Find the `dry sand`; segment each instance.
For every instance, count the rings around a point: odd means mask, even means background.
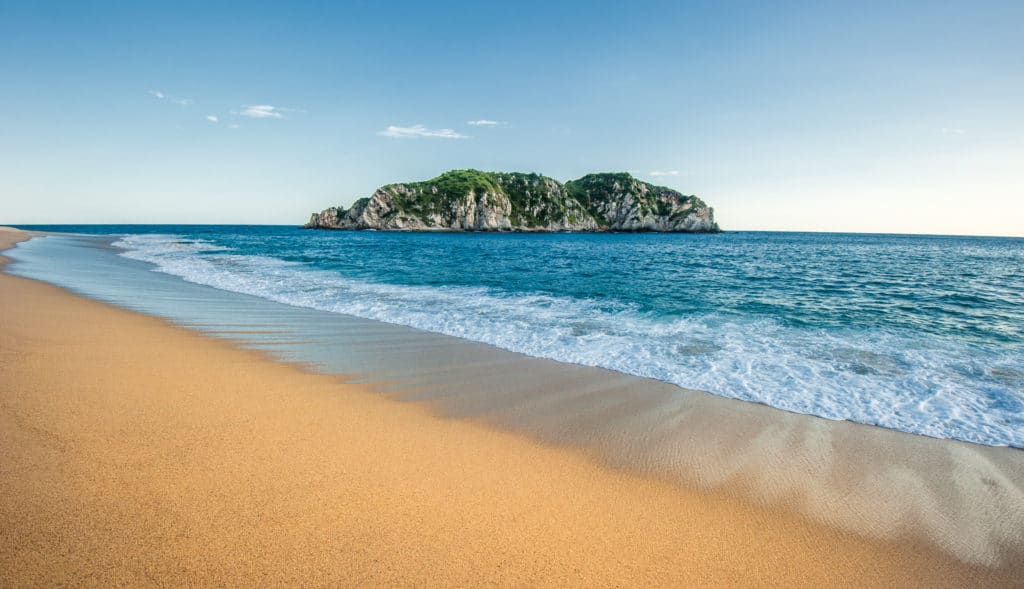
[[[551,447],[467,421],[437,418],[421,405],[397,402],[357,386],[347,385],[151,318],[78,297],[46,284],[0,274],[0,585],[183,585],[187,584],[420,585],[731,585],[825,586],[856,585],[950,586],[1011,585],[1021,580],[986,568],[969,566],[924,546],[866,539],[814,524],[788,513],[747,504],[722,492],[701,492],[604,468],[575,450]],[[25,234],[0,231],[1,249]]]

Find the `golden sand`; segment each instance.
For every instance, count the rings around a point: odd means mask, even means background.
[[[788,513],[747,504],[720,492],[699,492],[603,467],[574,450],[550,447],[466,421],[437,418],[421,405],[397,402],[358,386],[347,385],[151,318],[78,297],[49,285],[0,273],[0,586],[105,585],[508,585],[643,586],[742,585],[814,586],[865,585],[942,586],[1012,585],[1018,579],[964,564],[924,546],[866,539],[813,524]],[[5,248],[25,234],[0,231],[0,248]]]

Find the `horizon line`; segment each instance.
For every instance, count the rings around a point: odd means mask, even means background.
[[[6,227],[17,229],[40,227],[97,227],[101,226],[120,227],[137,227],[141,226],[168,227],[178,226],[187,227],[283,227],[304,228],[298,223],[209,223],[182,222],[162,223],[122,223],[90,222],[88,223],[0,223],[0,228]],[[722,229],[717,233],[713,233],[708,235],[731,233],[800,233],[846,235],[885,236],[990,238],[1024,239],[1024,235],[982,234],[930,233],[879,231],[803,230],[795,229]],[[706,233],[694,232],[640,231],[562,231],[540,232],[518,231],[427,231],[405,230],[373,230],[382,233],[414,233],[435,234],[439,233],[470,234],[528,234],[532,235],[563,234],[648,234],[701,235]],[[357,229],[311,229],[309,230],[361,232],[368,231]]]

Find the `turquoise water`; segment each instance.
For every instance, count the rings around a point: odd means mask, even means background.
[[[61,226],[48,229],[113,235],[123,257],[152,264],[152,269],[187,281],[289,304],[383,321],[463,338],[538,357],[609,369],[803,413],[874,424],[910,432],[995,445],[1024,446],[1024,239],[963,237],[778,233],[730,233],[714,235],[630,234],[430,234],[307,231],[287,227],[178,226]]]

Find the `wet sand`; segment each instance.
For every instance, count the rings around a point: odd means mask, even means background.
[[[577,449],[547,445],[468,420],[440,418],[423,404],[395,402],[364,385],[344,384],[154,319],[75,296],[53,286],[0,273],[0,585],[179,585],[183,584],[428,585],[556,585],[1013,586],[1021,563],[1003,558],[997,567],[966,563],[923,542],[868,538],[810,521],[791,510],[741,500],[727,482],[705,491],[604,467]],[[0,231],[0,249],[25,235]],[[894,521],[892,525],[913,528],[914,521]]]

